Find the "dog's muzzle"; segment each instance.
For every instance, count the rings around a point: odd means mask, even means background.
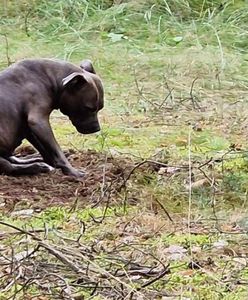
[[[79,133],[85,134],[89,134],[97,132],[101,130],[100,125],[98,119],[92,121],[88,122],[90,121],[71,120],[73,125],[74,125]]]
[[[98,125],[91,126],[87,127],[83,127],[75,126],[78,132],[84,134],[91,134],[97,132],[101,130],[99,123]]]

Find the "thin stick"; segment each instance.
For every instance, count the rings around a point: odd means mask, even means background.
[[[155,200],[161,208],[165,213],[169,220],[173,223],[174,223],[174,222],[169,213],[165,208],[163,204],[157,199],[155,197]]]
[[[148,281],[141,286],[141,288],[144,288],[154,283],[163,277],[170,272],[169,265],[169,263],[160,274],[154,278]]]
[[[193,94],[193,90],[195,82],[199,79],[196,77],[192,82],[190,90],[190,98],[192,102],[194,109],[200,109],[200,107],[198,103],[195,99],[194,95]]]
[[[192,261],[192,254],[191,235],[191,230],[190,226],[191,222],[191,217],[192,199],[192,170],[191,151],[191,127],[189,128],[188,139],[188,165],[189,169],[188,173],[189,179],[189,184],[188,207],[188,215],[187,219],[188,227],[188,236],[189,248],[191,259]],[[190,291],[192,295],[192,290],[190,290]]]
[[[32,9],[29,9],[25,16],[24,23],[25,32],[28,38],[29,37],[30,37],[29,29],[28,18],[30,15],[32,11],[30,10]]]
[[[3,33],[0,33],[4,38],[5,40],[5,48],[6,54],[7,64],[8,66],[12,64],[9,54],[9,47],[8,38],[6,34],[5,33],[1,34]]]

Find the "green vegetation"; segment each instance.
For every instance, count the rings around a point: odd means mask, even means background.
[[[91,136],[81,136],[60,112],[53,112],[51,122],[57,139],[65,150],[73,148],[76,152],[94,150],[98,153],[112,155],[116,160],[127,159],[127,164],[148,160],[130,175],[125,188],[115,191],[110,202],[91,203],[94,193],[101,193],[102,178],[96,182],[96,188],[91,191],[93,196],[81,197],[74,189],[72,197],[75,203],[61,207],[54,205],[32,213],[27,217],[16,215],[3,207],[1,220],[26,230],[41,229],[34,233],[70,257],[69,246],[73,248],[84,224],[87,228],[80,240],[80,254],[101,267],[101,272],[92,272],[92,282],[99,280],[101,286],[118,286],[122,281],[123,295],[113,289],[107,295],[95,286],[86,287],[74,284],[79,275],[63,267],[60,259],[42,249],[34,259],[39,267],[53,265],[68,285],[72,284],[72,295],[67,288],[60,289],[58,279],[49,291],[46,277],[42,278],[40,286],[34,282],[16,294],[16,299],[55,299],[53,295],[72,300],[75,294],[83,294],[86,299],[118,299],[145,299],[192,299],[196,300],[235,299],[247,299],[247,204],[248,180],[247,169],[248,61],[247,47],[248,13],[248,2],[243,0],[149,0],[145,1],[139,0],[60,0],[56,1],[40,0],[9,0],[0,2],[0,69],[4,69],[9,64],[24,58],[41,57],[65,59],[77,64],[84,58],[90,58],[103,80],[105,89],[105,107],[100,113],[102,132]],[[13,229],[0,225],[0,237],[3,241],[0,246],[0,299],[14,299],[13,294],[24,285],[20,274],[12,275],[18,282],[6,287],[5,276],[8,271],[5,266],[1,268],[1,257],[9,257],[12,248],[18,253],[37,246],[37,241],[25,234],[13,234]],[[170,273],[146,287],[141,286],[153,277],[130,274],[128,261],[133,260],[143,266],[170,263]],[[104,280],[104,269],[109,271],[111,258],[114,270],[120,268],[126,276]],[[175,260],[171,258],[168,248],[172,245],[182,248],[185,252]],[[50,190],[38,191],[37,196],[42,203],[42,196],[49,196]],[[0,202],[9,200],[0,186]],[[83,268],[83,257],[75,256],[75,263]],[[18,208],[24,209],[36,206],[27,201]],[[6,291],[1,291],[1,284],[5,284]],[[193,261],[198,263],[197,267],[192,266]]]

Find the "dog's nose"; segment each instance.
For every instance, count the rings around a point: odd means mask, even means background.
[[[101,130],[99,123],[97,124],[96,124],[89,126],[85,127],[87,126],[76,126],[78,132],[84,134],[89,134],[97,132]]]

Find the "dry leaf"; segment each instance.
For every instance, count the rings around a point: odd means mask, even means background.
[[[202,179],[201,179],[197,181],[191,183],[191,189],[196,189],[206,186],[210,186],[210,183],[208,179],[206,178]],[[190,187],[189,185],[188,185],[186,187],[189,191]]]

